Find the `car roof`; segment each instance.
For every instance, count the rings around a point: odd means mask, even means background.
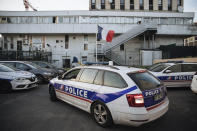
[[[128,73],[137,72],[142,70],[146,70],[147,69],[134,68],[134,67],[120,66],[106,66],[102,65],[104,66],[97,65],[99,66],[93,65],[95,66],[80,66],[75,68],[84,68],[95,69],[104,70],[116,72],[121,73]]]

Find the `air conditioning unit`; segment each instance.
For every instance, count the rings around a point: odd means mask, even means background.
[[[182,7],[184,6],[178,6],[178,12],[184,13],[183,12],[184,8]]]

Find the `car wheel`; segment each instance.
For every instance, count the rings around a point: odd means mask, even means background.
[[[103,127],[107,127],[111,125],[112,125],[113,122],[110,111],[109,110],[106,105],[100,102],[97,102],[93,104],[91,109],[91,113],[93,117],[97,124],[98,124]]]
[[[53,86],[50,86],[49,88],[50,100],[52,101],[56,101],[57,99],[55,90]]]
[[[1,87],[0,88],[0,92],[4,93],[8,93],[12,91],[12,84],[11,86],[10,82],[6,81],[1,81],[3,82],[0,82]]]
[[[37,75],[38,83],[40,84],[44,82],[44,78],[40,75]]]

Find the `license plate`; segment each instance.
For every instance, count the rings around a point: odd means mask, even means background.
[[[154,100],[157,101],[163,98],[163,93],[162,92],[154,96]]]

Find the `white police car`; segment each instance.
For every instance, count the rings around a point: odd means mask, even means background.
[[[35,87],[37,87],[37,79],[35,75],[29,72],[23,71],[18,70],[12,67],[7,66],[9,65],[0,64],[0,91],[3,92],[8,92],[12,90],[18,90],[27,89]]]
[[[88,112],[91,113],[95,121],[101,126],[105,127],[111,125],[112,123],[129,125],[136,126],[152,121],[164,115],[168,111],[169,102],[166,89],[159,80],[150,73],[145,70],[134,68],[123,67],[113,66],[91,66],[87,67],[86,66],[82,67],[77,67],[71,70],[66,73],[60,78],[55,78],[50,81],[49,88],[50,97],[52,101],[55,101],[57,98]]]
[[[197,93],[197,72],[193,77],[192,83],[191,86],[191,90],[195,93]]]
[[[161,63],[153,65],[149,70],[150,70],[152,74],[159,78],[160,80],[164,82],[165,86],[170,87],[190,87],[193,77],[193,76],[197,71],[197,63],[177,63],[173,62],[175,63]]]

